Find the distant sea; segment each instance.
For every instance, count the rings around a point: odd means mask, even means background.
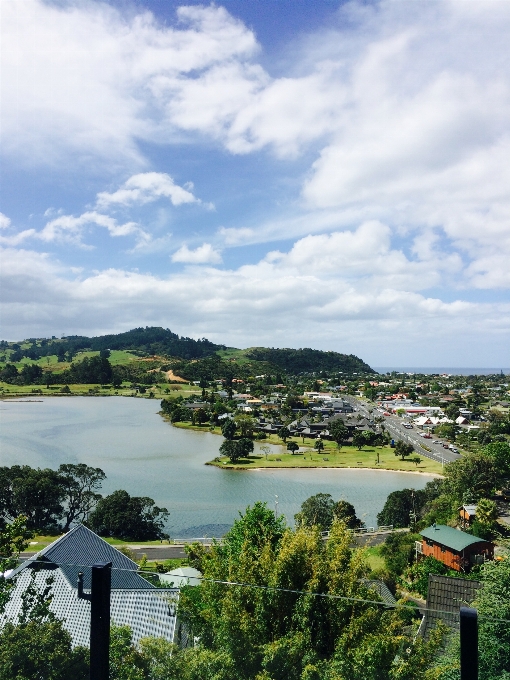
[[[510,375],[510,368],[485,368],[475,367],[471,368],[461,367],[378,367],[374,366],[373,368],[379,373],[386,373],[395,371],[399,373],[437,374],[466,375],[483,375],[500,374],[502,370],[506,376]]]

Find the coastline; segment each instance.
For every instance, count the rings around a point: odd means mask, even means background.
[[[331,470],[335,470],[376,471],[427,476],[434,478],[443,478],[443,475],[438,473],[420,470],[407,470],[370,466],[359,467],[345,466],[339,465],[333,466],[329,465],[291,466],[270,465],[263,467],[252,467],[244,465],[239,466],[231,464],[224,465],[213,461],[209,461],[204,464],[209,465],[220,469],[232,471],[256,471],[279,470],[322,470],[326,469]]]

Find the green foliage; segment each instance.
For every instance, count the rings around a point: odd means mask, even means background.
[[[90,515],[87,524],[90,528],[101,536],[108,536],[126,540],[153,540],[169,537],[162,531],[169,514],[167,509],[157,507],[152,499],[147,497],[131,497],[125,490],[118,490],[100,500],[95,509]]]
[[[493,462],[500,477],[510,476],[510,445],[506,442],[495,442],[487,444],[483,449],[483,454]]]
[[[334,518],[344,523],[348,529],[356,529],[363,526],[363,522],[356,516],[356,512],[354,506],[346,500],[340,500],[335,505],[333,511]]]
[[[300,512],[295,515],[296,526],[311,527],[317,526],[321,531],[328,531],[333,523],[335,503],[331,495],[323,493],[319,493],[306,499],[302,504]]]
[[[310,349],[267,348],[257,347],[249,350],[246,357],[259,361],[269,362],[286,372],[295,375],[301,373],[309,373],[322,371],[351,373],[352,372],[373,372],[369,366],[356,356]]]
[[[242,449],[238,441],[230,439],[225,439],[220,446],[219,451],[221,456],[225,456],[229,458],[230,462],[235,463],[241,458],[243,454]]]
[[[49,469],[36,469],[26,466],[0,467],[0,517],[13,518],[22,515],[26,517],[27,528],[45,532],[67,531],[73,523],[84,520],[93,509],[101,496],[96,492],[107,475],[100,469],[80,464],[62,464],[57,471]],[[63,526],[59,523],[63,519]]]
[[[110,632],[110,644],[109,651],[110,673],[110,680],[146,680],[148,673],[148,664],[144,655],[132,644],[132,634],[131,629],[127,626],[118,626],[112,625]]]
[[[235,436],[237,428],[235,421],[229,418],[226,418],[221,427],[222,435],[228,440],[233,440]]]
[[[413,445],[407,443],[402,440],[398,440],[395,445],[394,454],[401,457],[401,460],[411,455],[414,451]]]
[[[286,446],[287,450],[291,451],[292,455],[294,455],[296,451],[300,450],[299,449],[299,445],[297,442],[293,441],[289,441]]]
[[[426,502],[426,495],[425,491],[412,489],[404,489],[390,493],[381,512],[377,516],[378,524],[382,526],[387,525],[392,525],[396,528],[405,528],[410,526],[413,519],[413,512],[417,515]]]
[[[355,430],[353,434],[352,441],[353,445],[357,447],[359,451],[366,443],[366,439],[362,431],[358,430]]]
[[[241,457],[248,457],[254,451],[254,447],[253,440],[247,437],[241,437],[237,442],[238,447],[241,455]]]
[[[41,622],[30,621],[22,625],[15,625],[11,623],[6,623],[0,632],[0,680],[88,680],[88,650],[82,647],[72,648],[72,642],[70,634],[65,630],[62,623],[58,621]]]
[[[341,448],[342,444],[348,439],[349,434],[347,429],[343,421],[340,418],[332,421],[328,426],[329,432],[332,438],[337,444],[338,448]]]
[[[405,570],[414,561],[415,547],[415,541],[421,541],[421,537],[419,534],[396,532],[388,535],[385,541],[380,548],[380,554],[384,557],[387,569],[393,575],[400,576]]]
[[[318,438],[314,443],[314,448],[319,454],[324,448],[324,443],[321,438]]]
[[[460,504],[465,494],[469,492],[473,499],[477,500],[484,497],[490,497],[498,485],[498,473],[494,461],[483,453],[468,453],[461,458],[449,464],[445,469],[445,481],[444,492]]]
[[[285,426],[278,430],[278,436],[285,444],[287,439],[288,438],[290,437],[290,433],[289,429]]]
[[[0,516],[0,574],[16,567],[18,563],[17,557],[28,545],[29,539],[34,535],[26,526],[26,517],[21,516],[8,523]],[[10,592],[14,586],[14,582],[0,577],[0,615],[2,614],[9,599]]]
[[[429,574],[442,575],[452,575],[458,577],[459,573],[450,569],[432,556],[428,556],[410,566],[403,577],[410,583],[410,589],[420,594],[423,598],[427,598],[428,586],[428,578]]]
[[[200,638],[200,648],[177,652],[172,656],[172,664],[182,669],[180,678],[198,680],[369,680],[412,679],[424,672],[439,641],[435,639],[429,646],[420,641],[414,645],[404,630],[405,621],[397,611],[390,611],[363,602],[340,598],[378,599],[376,593],[365,586],[361,579],[368,573],[361,552],[350,549],[351,538],[343,523],[333,522],[329,541],[323,542],[318,526],[311,528],[302,526],[292,532],[262,504],[257,504],[240,517],[226,537],[224,546],[215,546],[201,557],[201,567],[206,580],[181,594],[180,613],[195,636]],[[277,588],[338,595],[339,599],[320,598],[272,589]],[[266,589],[220,584],[225,581],[270,587]],[[411,650],[409,654],[400,654],[407,646]],[[178,677],[168,671],[168,680]],[[191,674],[194,668],[200,668],[201,673]],[[394,661],[399,654],[398,668]]]

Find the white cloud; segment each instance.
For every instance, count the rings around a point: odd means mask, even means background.
[[[186,245],[184,245],[172,255],[172,261],[174,262],[194,264],[219,264],[222,260],[220,252],[214,248],[210,243],[205,243],[194,250],[190,250]]]
[[[9,217],[8,217],[2,213],[0,213],[0,229],[4,229],[7,228],[11,225],[11,221]]]
[[[121,188],[112,193],[102,192],[97,195],[97,205],[98,209],[104,209],[116,204],[126,206],[134,204],[142,205],[156,200],[163,197],[168,198],[175,207],[183,204],[197,202],[195,196],[189,191],[175,184],[172,178],[167,173],[151,172],[135,174],[127,180]]]
[[[452,365],[491,365],[504,361],[510,336],[510,305],[502,303],[475,303],[460,299],[449,302],[399,287],[403,280],[386,271],[370,273],[368,253],[386,252],[391,261],[394,253],[382,237],[373,236],[371,245],[367,243],[367,257],[364,265],[360,245],[364,228],[343,238],[331,236],[330,247],[358,259],[357,266],[365,272],[362,284],[344,275],[343,268],[322,270],[316,254],[321,236],[304,239],[286,254],[267,257],[257,264],[231,271],[204,266],[199,277],[194,270],[160,277],[116,268],[93,273],[73,274],[39,253],[11,250],[3,256],[5,263],[2,273],[3,304],[1,308],[5,337],[19,338],[36,333],[54,334],[56,329],[72,328],[74,332],[92,333],[130,328],[141,324],[169,326],[177,331],[206,337],[237,346],[264,344],[287,346],[313,346],[356,353],[373,362],[415,363],[416,356],[430,365],[440,356]],[[408,267],[407,277],[422,276],[413,272],[413,263],[400,261],[401,274]],[[491,329],[491,344],[484,342],[489,324]],[[302,253],[305,247],[310,253],[309,259]]]
[[[93,225],[108,229],[109,234],[113,237],[118,237],[131,235],[135,235],[139,241],[143,242],[150,239],[150,235],[145,232],[134,222],[127,222],[123,224],[119,224],[115,218],[92,211],[88,211],[77,217],[70,215],[63,215],[48,222],[42,230],[36,233],[36,237],[46,242],[66,242],[83,246],[83,237],[86,227]]]

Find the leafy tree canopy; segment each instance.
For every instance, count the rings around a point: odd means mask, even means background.
[[[169,515],[167,508],[160,508],[156,506],[153,499],[146,497],[131,497],[125,490],[118,490],[100,500],[95,509],[90,515],[87,524],[91,529],[101,536],[107,536],[121,539],[140,540],[152,540],[166,538],[167,534],[162,532]]]

